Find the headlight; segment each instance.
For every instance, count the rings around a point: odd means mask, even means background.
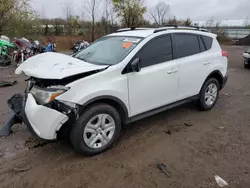
[[[26,52],[29,53],[31,52],[31,49],[30,48],[26,48]]]
[[[33,86],[31,90],[30,91],[30,92],[34,97],[39,104],[43,105],[48,103],[52,101],[57,97],[67,91],[70,88],[62,88],[64,87],[56,88],[48,88],[42,89],[35,86]]]

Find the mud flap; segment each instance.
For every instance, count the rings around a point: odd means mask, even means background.
[[[23,95],[19,93],[16,94],[10,98],[7,102],[10,109],[15,113],[18,118],[22,120],[24,116],[24,109],[25,99],[24,95]]]
[[[16,94],[10,99],[8,101],[9,108],[8,113],[8,119],[5,123],[4,125],[0,130],[0,136],[8,136],[10,135],[12,131],[11,130],[12,126],[19,123],[22,123],[22,119],[21,115],[22,107],[23,95],[19,94]]]

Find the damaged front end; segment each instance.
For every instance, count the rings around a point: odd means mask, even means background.
[[[26,89],[24,94],[16,94],[8,100],[8,104],[10,108],[14,111],[19,120],[21,120],[30,130],[41,138],[48,140],[52,140],[56,139],[61,136],[65,136],[68,134],[71,127],[78,118],[79,117],[80,105],[67,101],[61,101],[56,99],[56,97],[68,91],[70,88],[65,86],[73,80],[69,78],[62,80],[51,80],[45,79],[31,78],[26,81],[28,81],[28,85]],[[76,80],[79,77],[75,77]]]
[[[71,89],[69,85],[74,82],[105,70],[110,66],[108,65],[95,65],[73,57],[57,53],[48,53],[42,54],[30,58],[18,67],[15,72],[17,74],[24,74],[30,77],[27,81],[28,83],[24,94],[15,94],[8,102],[10,108],[15,112],[15,116],[26,124],[34,132],[40,137],[47,140],[53,140],[58,138],[58,131],[70,124],[68,127],[70,127],[78,117],[80,107],[78,104],[71,102],[71,98],[65,101],[59,100],[61,94],[62,95]]]

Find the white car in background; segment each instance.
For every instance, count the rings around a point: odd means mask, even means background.
[[[140,28],[124,29],[101,38],[73,57],[57,53],[47,53],[35,56],[29,59],[17,68],[16,73],[19,74],[23,73],[30,77],[27,88],[22,101],[23,113],[17,112],[27,126],[37,135],[41,138],[49,140],[57,139],[61,132],[68,133],[71,141],[76,151],[86,155],[96,155],[110,148],[117,140],[124,125],[191,101],[197,101],[198,108],[205,111],[212,109],[216,103],[219,92],[224,86],[227,80],[227,68],[228,64],[227,53],[222,50],[214,34],[199,29],[173,26],[153,29]],[[15,112],[15,107],[11,107]]]

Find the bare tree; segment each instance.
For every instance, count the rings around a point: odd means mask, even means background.
[[[247,16],[244,21],[244,25],[246,28],[249,27],[250,24],[249,19]]]
[[[211,18],[208,20],[207,20],[206,24],[205,24],[207,28],[209,28],[214,27],[215,23],[213,16],[212,18]]]
[[[66,28],[67,34],[72,34],[72,29],[70,25],[70,20],[72,16],[72,9],[70,4],[68,3],[66,4],[64,4],[62,9],[63,11],[64,16],[67,22],[66,23]]]
[[[103,0],[103,6],[104,10],[102,19],[104,22],[104,26],[105,34],[109,33],[108,32],[108,27],[110,19],[110,6],[111,8],[110,4],[110,2],[112,6],[112,2],[109,0]]]
[[[160,1],[162,2],[157,3],[154,8],[153,8],[149,11],[149,15],[152,20],[158,25],[163,25],[165,22],[170,11],[170,5],[166,4],[164,1]]]
[[[85,0],[84,3],[84,9],[89,16],[90,16],[91,20],[91,38],[93,42],[95,39],[95,23],[97,15],[98,8],[101,2],[100,0]]]
[[[114,7],[112,1],[113,0],[103,0],[103,9],[104,9],[103,13],[102,20],[105,21],[105,33],[106,35],[109,31],[107,30],[109,30],[108,26],[113,26],[115,22],[115,16]]]
[[[112,0],[105,0],[108,1],[109,5],[110,5],[110,9],[109,13],[110,21],[112,26],[115,24],[117,15],[116,15],[113,4]]]

